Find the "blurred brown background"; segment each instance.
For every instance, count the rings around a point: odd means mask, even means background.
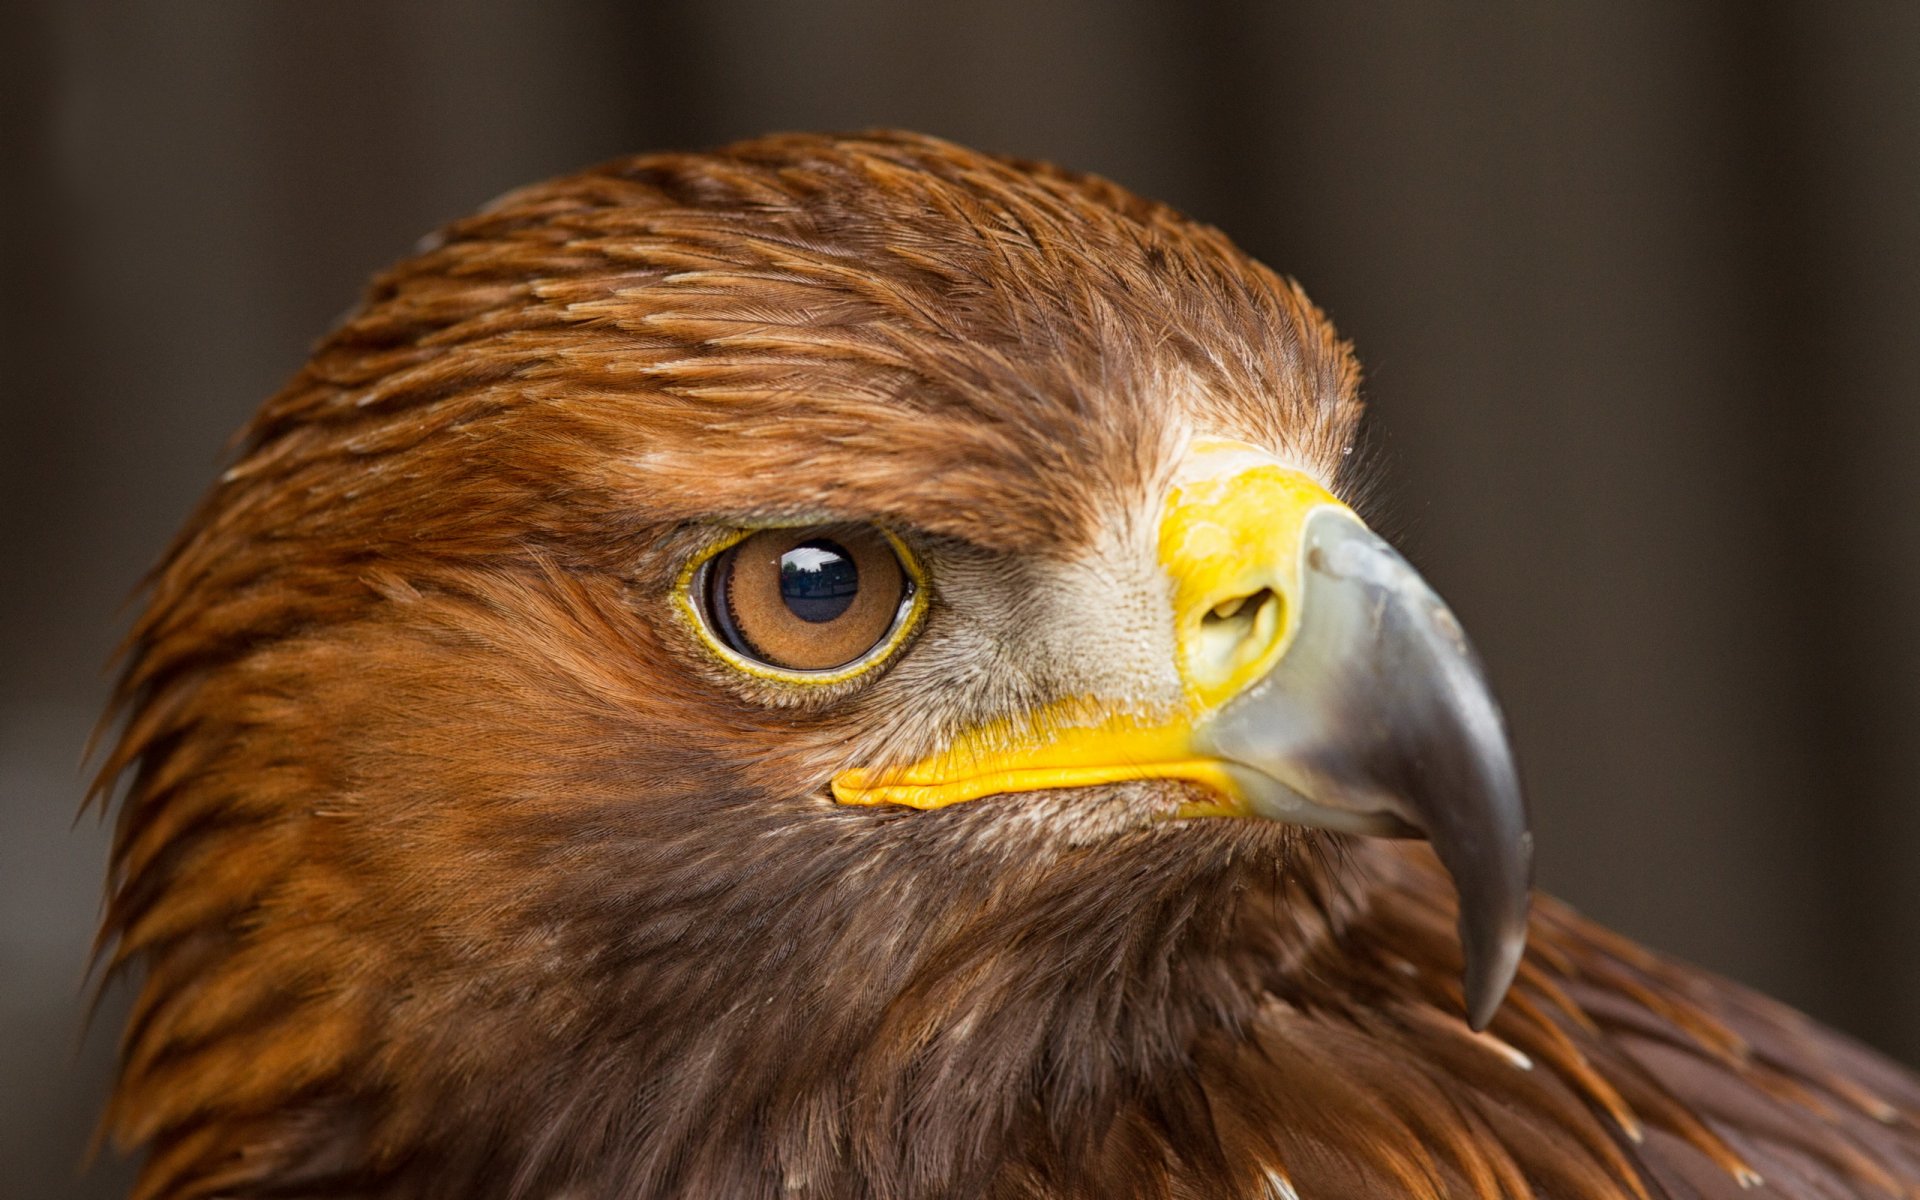
[[[1534,5],[1149,3],[1145,0],[754,0],[613,4],[357,0],[136,4],[35,0],[0,39],[7,161],[0,219],[0,890],[0,1193],[22,1196],[115,1195],[123,1171],[73,1177],[102,1088],[118,1003],[82,1043],[80,982],[97,901],[105,832],[91,818],[70,829],[82,787],[78,765],[128,591],[219,465],[218,447],[379,267],[437,224],[516,184],[630,150],[708,144],[775,128],[900,125],[1104,173],[1218,224],[1317,296],[1369,363],[1373,440],[1390,478],[1374,516],[1429,572],[1474,632],[1502,689],[1534,793],[1542,884],[1637,936],[1773,992],[1911,1062],[1920,1061],[1920,476],[1920,4]]]

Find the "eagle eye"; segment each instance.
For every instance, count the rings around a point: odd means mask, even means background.
[[[723,546],[695,566],[685,590],[704,632],[736,665],[806,682],[834,682],[881,662],[903,639],[921,608],[917,571],[901,543],[887,532],[866,524],[760,529]]]

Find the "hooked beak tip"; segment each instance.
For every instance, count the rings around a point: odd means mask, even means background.
[[[1431,843],[1458,896],[1467,1019],[1476,1031],[1488,1025],[1517,972],[1525,941],[1533,853],[1524,800],[1501,716],[1478,661],[1451,613],[1406,561],[1350,514],[1330,507],[1307,522],[1300,625],[1294,640],[1268,674],[1217,713],[1204,734],[1211,750],[1237,766],[1232,774],[1258,815],[1361,834],[1420,834]]]

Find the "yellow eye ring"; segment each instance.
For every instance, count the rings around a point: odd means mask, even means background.
[[[889,530],[877,526],[840,523],[741,528],[705,548],[682,568],[675,586],[674,599],[698,637],[711,652],[733,669],[755,678],[791,684],[826,686],[855,679],[889,660],[919,625],[929,603],[926,572],[902,539]],[[900,598],[889,613],[880,597],[864,598],[853,618],[873,620],[876,615],[889,620],[881,633],[859,653],[831,667],[811,668],[783,664],[751,653],[753,640],[742,638],[732,606],[721,599],[721,612],[715,612],[715,594],[732,585],[735,557],[751,540],[770,534],[791,534],[796,543],[773,569],[789,566],[794,553],[836,551],[850,563],[858,555],[848,554],[833,537],[889,552],[900,581]],[[785,573],[768,576],[769,565],[756,563],[752,565],[762,589],[770,578],[785,597]],[[828,602],[829,611],[842,612],[851,601]],[[792,627],[804,638],[808,625],[796,622]],[[724,568],[729,574],[716,582],[711,573]],[[806,622],[823,621],[821,615],[804,616]],[[857,587],[858,574],[849,573],[849,582]],[[767,605],[758,604],[764,622]]]

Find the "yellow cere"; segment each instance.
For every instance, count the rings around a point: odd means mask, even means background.
[[[1297,627],[1304,529],[1307,516],[1322,506],[1345,507],[1318,482],[1244,443],[1207,439],[1192,446],[1168,494],[1159,529],[1159,557],[1171,581],[1180,672],[1196,710],[1210,712],[1266,674],[1283,653]]]
[[[1190,805],[1184,815],[1229,815],[1240,811],[1230,779],[1220,764],[1195,752],[1191,732],[1200,721],[1266,674],[1284,653],[1297,627],[1305,523],[1315,509],[1344,506],[1316,481],[1252,445],[1220,439],[1202,439],[1191,446],[1166,495],[1158,532],[1158,556],[1171,584],[1177,667],[1186,692],[1183,710],[1155,721],[1115,711],[1092,700],[1064,701],[1045,711],[963,734],[942,752],[905,768],[874,772],[854,768],[834,778],[833,793],[842,804],[897,804],[929,809],[999,793],[1096,785],[1146,778],[1175,778],[1202,784],[1221,798],[1220,803]]]

